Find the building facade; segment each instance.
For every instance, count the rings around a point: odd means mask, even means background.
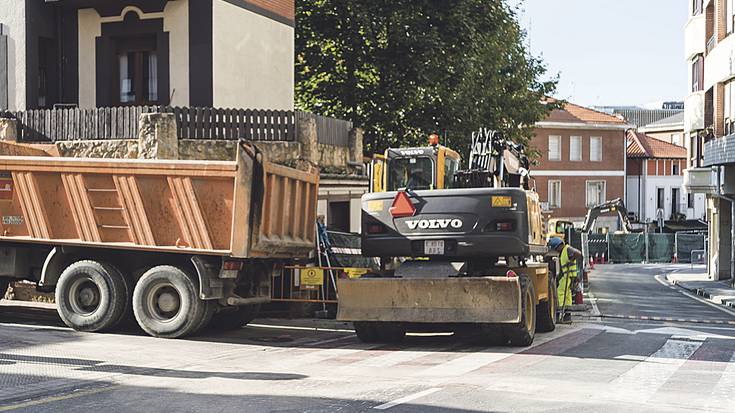
[[[57,104],[75,105],[84,108],[132,105],[154,105],[224,107],[293,110],[294,72],[294,0],[0,0],[0,109],[13,111],[52,107]]]
[[[686,192],[682,189],[684,171],[687,166],[687,153],[684,147],[672,144],[635,131],[628,131],[627,164],[626,170],[627,188],[625,203],[629,212],[634,214],[637,221],[641,223],[657,222],[660,217],[664,220],[699,219],[705,219],[705,195]]]
[[[732,225],[735,209],[730,201],[735,195],[735,159],[731,159],[735,153],[735,84],[735,66],[732,59],[735,54],[735,23],[735,3],[731,0],[693,0],[688,2],[689,18],[685,28],[685,58],[689,66],[687,87],[689,91],[685,101],[685,118],[684,125],[687,148],[688,165],[684,178],[684,185],[687,190],[706,195],[707,199],[706,211],[708,223],[708,271],[712,279],[731,278],[731,264],[733,260]]]
[[[638,128],[638,131],[645,134],[650,137],[664,141],[678,146],[685,147],[686,145],[684,137],[684,112],[682,111],[677,114]]]
[[[626,132],[628,125],[621,118],[569,103],[563,109],[555,110],[544,120],[536,124],[535,135],[531,141],[531,147],[541,154],[537,164],[531,172],[544,207],[551,217],[567,219],[581,226],[588,208],[614,198],[624,199],[626,191]],[[598,231],[615,231],[620,227],[616,216],[605,216],[598,219],[596,225]]]

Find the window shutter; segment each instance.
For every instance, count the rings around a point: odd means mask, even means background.
[[[575,161],[582,161],[582,138],[578,136],[572,136],[570,139],[570,160]]]
[[[549,136],[549,154],[548,156],[550,160],[561,160],[561,136]]]
[[[590,142],[590,161],[602,161],[602,143],[600,137],[591,137]]]

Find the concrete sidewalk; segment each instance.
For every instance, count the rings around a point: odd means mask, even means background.
[[[735,308],[735,288],[732,288],[730,280],[723,280],[717,281],[711,280],[706,272],[706,266],[692,266],[694,267],[679,270],[666,275],[667,280],[677,286],[697,295],[705,298],[714,303],[730,307]]]

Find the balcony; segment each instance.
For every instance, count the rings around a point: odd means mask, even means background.
[[[704,66],[704,90],[708,90],[718,83],[723,82],[735,75],[735,68],[732,57],[735,53],[735,36],[732,35],[727,37],[718,43],[716,43],[706,56]]]
[[[717,187],[717,178],[713,168],[690,168],[684,171],[683,186],[686,192],[693,193],[715,194]]]
[[[704,113],[705,105],[704,100],[705,96],[705,92],[695,92],[685,98],[685,114],[684,127],[687,132],[696,131],[704,129]]]
[[[685,59],[690,60],[698,54],[704,54],[706,46],[705,45],[705,16],[703,13],[696,16],[692,16],[685,27]]]

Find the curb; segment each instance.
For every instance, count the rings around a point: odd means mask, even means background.
[[[713,296],[704,289],[700,288],[691,288],[687,287],[680,282],[676,280],[670,280],[667,274],[665,279],[677,287],[687,291],[691,293],[706,299],[714,304],[721,305],[731,308],[735,308],[735,299],[731,299],[716,301]]]

